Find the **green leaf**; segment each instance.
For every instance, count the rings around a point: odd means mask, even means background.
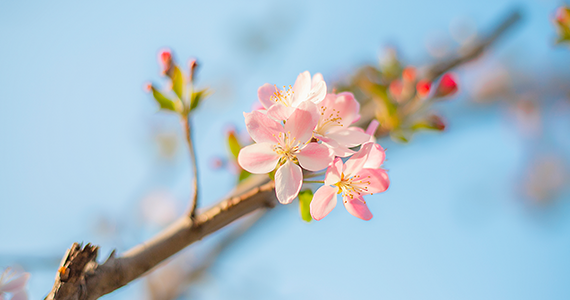
[[[190,107],[190,111],[194,110],[200,103],[202,100],[210,95],[210,93],[207,89],[203,89],[196,92],[192,92],[191,97]]]
[[[172,86],[175,93],[179,98],[180,99],[182,99],[184,91],[184,76],[180,69],[175,64],[172,74],[171,78],[172,82]]]
[[[238,179],[238,183],[241,182],[251,176],[252,174],[242,169],[240,172]]]
[[[159,105],[161,109],[168,110],[175,112],[180,112],[181,107],[181,103],[180,100],[176,99],[177,100],[172,100],[168,98],[160,92],[153,86],[151,84],[151,90],[154,98],[157,102]]]
[[[236,159],[237,160],[239,153],[242,147],[239,142],[234,131],[230,131],[228,135],[228,145],[231,153],[235,160]]]
[[[299,200],[299,204],[300,212],[301,216],[304,221],[308,222],[312,221],[312,217],[310,213],[310,204],[313,198],[313,194],[312,190],[308,189],[308,190],[301,191],[298,196]]]

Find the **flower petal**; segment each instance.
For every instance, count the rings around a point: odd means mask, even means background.
[[[312,78],[312,83],[311,87],[313,88],[314,87],[319,83],[324,81],[323,75],[320,73],[315,73]]]
[[[295,107],[287,106],[284,105],[280,103],[277,103],[273,105],[267,110],[267,115],[272,118],[276,120],[287,120],[295,110]]]
[[[338,191],[338,187],[333,187],[325,185],[318,189],[313,196],[313,199],[310,204],[310,211],[311,215],[315,220],[319,221],[331,212],[336,205],[337,199],[336,195]]]
[[[315,84],[314,85],[311,89],[307,97],[306,101],[310,101],[314,103],[318,103],[322,101],[326,97],[327,91],[326,82],[322,81]]]
[[[366,184],[352,184],[359,186],[366,187],[368,192],[370,194],[383,192],[387,190],[390,184],[388,175],[385,170],[381,169],[363,169],[356,174],[360,176],[361,180],[366,182]]]
[[[12,280],[1,287],[2,291],[12,293],[24,288],[30,276],[30,273],[24,273],[17,277],[18,278]]]
[[[275,86],[268,83],[267,83],[263,85],[258,89],[258,99],[265,109],[269,109],[274,103],[275,105],[275,101],[272,101],[272,97],[276,91],[276,87]]]
[[[344,205],[348,212],[354,216],[366,221],[370,220],[373,216],[366,204],[366,203],[362,197],[356,197],[352,199],[348,197],[343,197],[343,201]]]
[[[368,156],[373,144],[371,143],[366,143],[362,145],[360,150],[349,159],[345,162],[345,169],[344,171],[345,177],[351,177],[356,174],[362,169],[368,158]]]
[[[257,174],[261,174],[268,173],[275,169],[276,166],[280,157],[281,156],[274,152],[272,146],[274,145],[271,143],[257,143],[245,147],[241,149],[238,155],[238,162],[241,167],[247,171],[251,173]]]
[[[327,146],[313,142],[311,142],[301,149],[300,152],[296,154],[300,165],[305,169],[312,171],[316,171],[324,169],[332,162],[334,157],[332,152]]]
[[[300,74],[299,74],[297,78],[293,87],[293,98],[291,101],[291,105],[295,107],[306,100],[308,95],[311,88],[311,81],[310,72],[306,71]]]
[[[373,144],[373,145],[372,149],[371,149],[367,160],[363,167],[363,168],[368,169],[378,169],[383,163],[385,159],[385,150],[378,144]]]
[[[275,174],[275,189],[277,198],[281,204],[288,204],[292,202],[297,196],[301,188],[302,184],[303,176],[301,168],[297,165],[289,160],[287,160],[282,166],[278,168]]]
[[[365,134],[371,135],[373,137],[379,125],[379,124],[378,120],[374,119],[370,122],[370,123],[365,132],[367,133]]]
[[[332,150],[334,155],[340,157],[346,157],[352,155],[357,152],[351,150],[347,147],[341,146],[339,143],[332,139],[327,137],[316,134],[315,133],[315,137],[321,141],[322,141],[322,144],[327,146],[328,147]]]
[[[343,163],[341,159],[337,157],[329,167],[328,167],[326,172],[324,184],[327,185],[333,185],[337,183],[341,180],[341,175],[343,171]]]
[[[304,143],[308,142],[312,138],[313,132],[318,122],[319,115],[317,108],[315,104],[311,102],[303,102],[293,113],[286,122],[284,128],[284,132],[290,132],[290,137],[295,138],[297,142]]]
[[[12,300],[28,300],[28,296],[26,291],[25,290],[21,290],[15,293],[14,293],[11,299]]]
[[[341,123],[343,126],[347,127],[354,122],[360,118],[359,111],[360,113],[360,106],[359,102],[355,99],[353,94],[349,92],[344,92],[338,94],[334,102],[334,108],[339,112],[339,116],[342,118]]]
[[[267,142],[272,142],[276,143],[278,134],[283,131],[282,125],[270,118],[265,114],[259,111],[254,111],[251,113],[244,113],[245,121],[247,130],[250,135],[254,141],[258,143]]]
[[[369,135],[362,131],[362,129],[355,127],[346,128],[342,127],[338,127],[338,129],[332,131],[327,133],[326,136],[334,140],[342,146],[347,147],[354,147],[366,142],[370,141],[370,135]]]

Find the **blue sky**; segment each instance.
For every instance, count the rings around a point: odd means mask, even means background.
[[[171,192],[183,208],[189,193],[186,153],[181,148],[174,160],[164,164],[157,157],[152,133],[158,128],[182,135],[175,116],[156,112],[156,106],[142,88],[145,81],[161,82],[155,53],[162,47],[171,47],[181,62],[196,56],[200,62],[199,83],[216,91],[194,118],[204,204],[212,203],[229,192],[235,179],[232,174],[208,169],[210,157],[225,155],[223,132],[232,123],[243,129],[243,111],[249,111],[262,83],[291,84],[299,72],[322,72],[327,80],[336,78],[363,63],[376,63],[384,45],[396,45],[407,62],[418,65],[432,61],[424,44],[433,37],[452,41],[448,31],[453,20],[470,19],[483,32],[513,8],[522,8],[524,20],[513,33],[499,43],[487,61],[507,61],[538,77],[568,65],[570,52],[552,47],[554,33],[550,20],[559,1],[384,1],[190,2],[182,1],[12,2],[0,2],[0,140],[0,255],[42,255],[59,258],[75,240],[101,244],[105,253],[115,246],[124,251],[153,232],[133,225],[141,197],[158,188]],[[323,221],[306,224],[299,219],[296,206],[280,207],[224,256],[212,270],[212,276],[192,292],[200,298],[213,299],[319,298],[442,299],[568,299],[570,212],[567,193],[553,205],[538,212],[525,204],[516,191],[516,179],[525,163],[527,142],[509,125],[498,106],[470,111],[468,95],[463,93],[445,110],[450,129],[442,134],[421,134],[408,146],[386,141],[391,184],[389,191],[368,201],[375,216],[371,223],[355,219],[339,207]],[[33,299],[43,297],[53,282],[55,268],[33,270],[30,291]],[[93,230],[103,215],[124,227],[120,239],[104,239]],[[140,293],[140,282],[106,298],[129,299]],[[460,71],[462,77],[469,79],[469,67]]]

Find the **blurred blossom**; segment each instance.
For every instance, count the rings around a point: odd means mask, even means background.
[[[177,135],[173,132],[164,131],[160,132],[156,132],[155,139],[157,143],[160,157],[169,160],[173,159],[175,157],[178,147],[178,143],[179,143]]]
[[[477,35],[477,31],[475,22],[471,18],[467,17],[456,17],[451,21],[449,30],[450,30],[451,37],[461,45],[465,45],[475,41]]]
[[[541,122],[541,116],[539,107],[532,95],[524,95],[517,100],[511,109],[514,119],[515,124],[520,131],[522,135],[529,137],[534,137],[540,135],[542,127]]]
[[[156,190],[149,193],[141,202],[141,212],[144,220],[155,225],[164,226],[175,220],[179,213],[178,204],[175,197],[170,192],[163,190]]]
[[[554,199],[563,188],[565,187],[568,180],[568,174],[564,159],[563,158],[553,155],[538,157],[530,166],[525,173],[525,176],[523,181],[524,191],[526,195],[538,203],[546,203]]]
[[[508,69],[500,65],[496,65],[487,69],[479,76],[471,82],[475,82],[471,86],[470,93],[474,100],[481,103],[494,101],[498,100],[511,92],[512,79]]]
[[[28,298],[26,290],[26,284],[30,276],[30,274],[21,270],[8,267],[4,271],[0,276],[0,300],[8,299],[15,300],[27,300]],[[8,293],[12,298],[7,298]]]
[[[225,169],[227,166],[227,160],[217,156],[215,157],[211,157],[209,161],[209,165],[211,169],[216,170]]]
[[[426,39],[425,46],[429,54],[435,58],[442,58],[446,56],[450,53],[451,47],[450,39],[445,34],[438,32],[434,32],[429,35]]]

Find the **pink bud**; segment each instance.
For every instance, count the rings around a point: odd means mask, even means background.
[[[143,88],[144,88],[144,91],[148,93],[152,91],[152,84],[150,83],[146,83]]]
[[[416,86],[417,93],[420,98],[424,98],[429,94],[431,87],[431,82],[424,80],[419,80]]]
[[[458,88],[457,83],[456,76],[450,73],[445,73],[442,77],[437,88],[435,97],[444,97],[452,95],[457,92]]]
[[[401,81],[399,80],[393,80],[390,84],[389,89],[390,93],[396,98],[399,98],[401,94],[403,89],[403,85]]]
[[[416,79],[416,69],[413,67],[406,67],[403,71],[402,76],[403,80],[407,82],[414,82]]]
[[[189,75],[190,81],[193,81],[195,76],[195,72],[198,66],[197,61],[194,57],[193,59],[190,59],[188,65],[189,63],[189,67],[190,73],[189,71],[190,77]]]
[[[567,7],[562,6],[557,9],[555,17],[558,22],[562,24],[569,25],[570,25],[570,9]]]
[[[159,50],[158,58],[159,64],[160,64],[162,68],[161,73],[165,74],[169,71],[172,65],[172,54],[170,49],[165,48],[160,51]]]
[[[437,130],[441,131],[445,129],[446,127],[445,123],[444,122],[439,116],[435,115],[431,115],[428,117],[428,121],[431,127]]]

